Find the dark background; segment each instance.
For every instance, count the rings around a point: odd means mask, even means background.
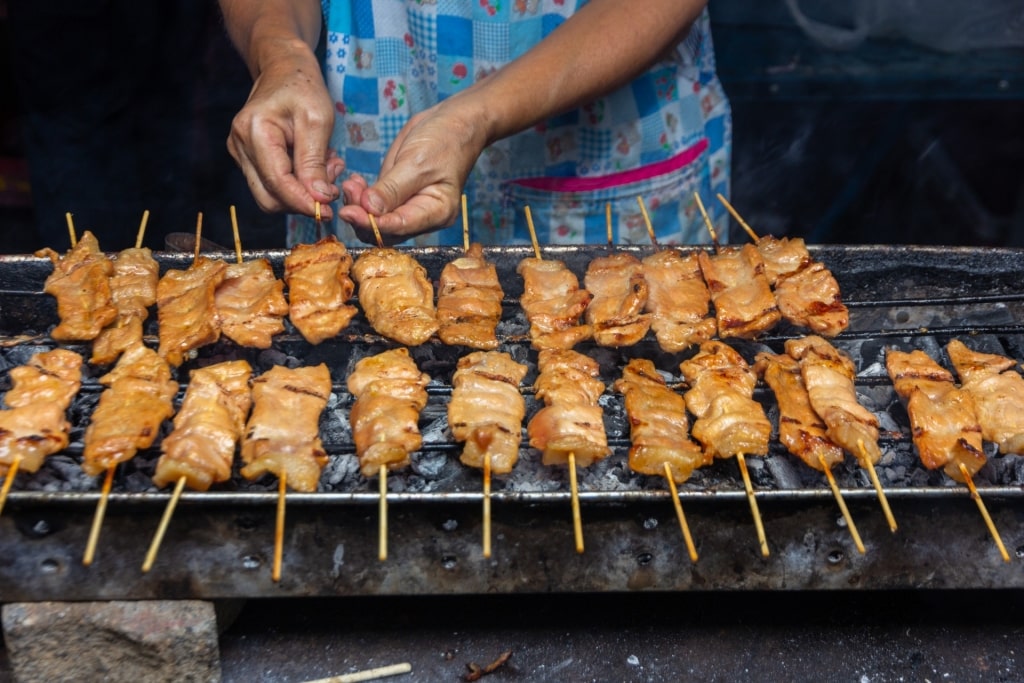
[[[798,27],[783,1],[764,3],[716,0],[711,7],[719,70],[734,111],[733,202],[758,231],[804,236],[816,243],[886,243],[1024,246],[1024,50],[999,48],[961,49],[1005,43],[1024,30],[1024,20],[998,22],[999,0],[980,3],[971,15],[990,16],[989,24],[956,23],[955,1],[928,2],[930,17],[892,17],[860,44],[840,51],[823,47]],[[23,253],[44,246],[67,247],[64,212],[73,211],[78,229],[92,229],[110,251],[133,242],[143,208],[152,211],[145,243],[161,249],[167,233],[194,231],[197,211],[204,214],[204,236],[230,245],[229,204],[238,206],[244,248],[283,247],[283,219],[259,212],[224,145],[231,118],[249,94],[249,75],[224,35],[214,1],[57,0],[43,4],[26,0],[0,0],[0,253]],[[854,23],[845,3],[813,3],[815,18],[841,25]]]

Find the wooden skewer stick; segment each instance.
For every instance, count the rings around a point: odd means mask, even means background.
[[[753,241],[757,242],[759,238],[755,231],[748,225],[738,212],[724,197],[721,193],[717,193],[717,198],[724,206],[733,217],[738,222]]]
[[[483,482],[483,558],[491,558],[491,477],[492,457],[489,450],[484,453]]]
[[[203,216],[202,212],[199,212],[197,217],[195,242],[194,249],[194,264],[200,256],[201,248],[202,220]]]
[[[5,476],[2,488],[0,488],[0,512],[1,514],[14,480],[16,476],[22,460],[21,454],[15,456]]]
[[[412,672],[412,668],[411,663],[402,663],[375,668],[306,682],[307,683],[360,683],[390,676]]]
[[[570,479],[571,499],[571,503],[576,552],[582,554],[584,551],[584,544],[582,532],[582,527],[580,511],[575,454],[570,452],[568,456],[568,463]]]
[[[468,211],[467,197],[464,192],[461,196],[462,219],[463,227],[463,237],[464,251],[468,251],[470,244],[469,222]]]
[[[375,218],[372,214],[369,214],[369,220],[374,233],[377,244],[379,248],[383,248],[383,242],[381,234]]]
[[[524,209],[535,257],[540,261],[542,257],[530,208],[527,204]]]
[[[386,465],[382,464],[379,470],[379,550],[378,557],[379,561],[386,561],[388,552],[387,545],[387,533],[388,529],[387,510],[387,469]]]
[[[286,504],[287,470],[282,470],[279,480],[274,541],[274,554],[272,570],[272,580],[276,582],[280,581],[282,564],[284,530],[285,522]]]
[[[321,206],[320,202],[315,200],[314,203],[314,215],[318,231],[322,220]]]
[[[862,468],[867,471],[874,487],[879,501],[892,533],[897,530],[897,524],[891,510],[886,496],[879,480],[877,472],[874,466],[869,459],[863,440],[858,440],[858,447],[859,453],[857,459]]]
[[[610,202],[606,202],[605,210],[606,224],[607,242],[610,249],[614,247],[612,219],[612,208]]]
[[[241,264],[243,260],[239,229],[235,205],[229,205],[229,211],[231,220],[237,264]]]
[[[720,244],[716,232],[708,214],[698,193],[696,191],[694,195],[696,202],[701,213],[706,227],[711,237],[716,252],[720,251]]]
[[[846,522],[856,547],[861,554],[865,554],[866,550],[843,497],[831,470],[828,466],[823,455],[819,453],[819,461],[842,514]]]
[[[770,553],[766,538],[762,520],[758,508],[744,454],[739,452],[736,457],[740,469],[756,530],[759,542],[760,550],[763,557],[768,557]]]
[[[970,473],[964,464],[961,461],[959,468],[970,491],[971,498],[975,501],[979,510],[1004,562],[1010,562],[1010,557],[1004,545],[1000,535],[974,483]]]
[[[71,212],[66,212],[65,216],[69,234],[70,242],[71,247],[74,248],[77,243],[77,238],[72,216]]]
[[[653,225],[644,201],[642,197],[638,195],[637,200],[650,240],[656,249],[660,249],[654,230]]]
[[[150,214],[150,210],[146,209],[143,214],[137,234],[135,245],[135,249],[141,248],[143,243],[144,236]]]
[[[181,476],[178,480],[175,487],[144,560],[142,567],[142,573],[149,572],[154,563],[164,536],[174,511],[179,500],[187,480],[186,476]]]
[[[115,467],[109,467],[107,471],[95,513],[83,560],[83,566],[90,566],[94,558],[100,532],[105,513],[114,475]]]
[[[691,561],[695,563],[698,561],[698,555],[680,500],[676,484],[672,475],[671,468],[668,462],[664,463],[665,476],[670,488],[676,513],[684,539]]]

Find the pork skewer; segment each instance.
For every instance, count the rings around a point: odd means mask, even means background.
[[[778,238],[768,235],[759,237],[734,208],[722,195],[718,193],[717,198],[754,241],[765,265],[765,273],[774,293],[782,316],[792,324],[811,329],[814,333],[833,338],[849,326],[849,311],[842,302],[838,284],[830,271],[820,262],[811,257],[802,238]]]
[[[525,258],[518,264],[517,271],[524,281],[524,290],[520,302],[530,326],[529,332],[532,346],[537,349],[569,349],[593,336],[593,330],[590,324],[580,322],[591,299],[591,294],[585,289],[580,289],[577,277],[560,260],[543,259],[537,239],[530,208],[526,206],[525,211],[535,254],[534,258]]]
[[[12,484],[20,469],[34,474],[39,469],[47,456],[60,451],[68,445],[70,424],[66,418],[66,411],[81,385],[82,356],[72,351],[59,348],[34,354],[27,364],[13,368],[9,373],[13,385],[3,398],[8,409],[0,410],[0,474],[4,479],[0,492],[0,511],[2,511]]]
[[[148,317],[148,309],[156,303],[156,293],[159,276],[159,266],[153,257],[151,250],[141,246],[150,211],[146,210],[141,221],[134,247],[120,251],[112,262],[112,273],[109,279],[112,301],[117,310],[117,319],[102,330],[93,342],[90,363],[101,365],[113,364],[124,350],[142,341],[144,320]]]
[[[269,472],[278,477],[278,496],[272,580],[280,581],[283,547],[283,532],[285,512],[285,492],[288,487],[301,492],[312,492],[317,489],[322,469],[328,458],[319,437],[319,420],[331,394],[331,377],[327,365],[292,368],[276,365],[252,381],[252,411],[246,423],[241,449],[242,475],[251,481]]]
[[[289,290],[289,318],[295,327],[310,344],[317,344],[336,336],[347,326],[358,311],[356,307],[348,303],[356,287],[349,275],[352,259],[345,246],[331,234],[311,245],[296,244],[284,260],[284,278]]]
[[[958,339],[947,343],[946,350],[964,388],[974,397],[983,439],[994,443],[1003,454],[1024,453],[1024,378],[1015,369],[1018,361],[1001,355],[977,352],[970,349]]]
[[[222,334],[240,346],[267,350],[271,345],[273,336],[285,330],[283,318],[289,311],[289,305],[283,294],[284,283],[277,278],[269,261],[263,258],[243,262],[236,212],[232,204],[230,211],[236,254],[236,262],[226,266],[223,279],[215,288],[214,303]]]
[[[741,473],[759,541],[761,556],[768,557],[769,549],[745,459],[746,455],[767,455],[771,427],[763,408],[752,396],[757,377],[739,353],[723,342],[715,340],[702,344],[698,353],[692,358],[681,363],[680,370],[690,386],[684,397],[687,407],[697,418],[692,427],[692,436],[702,444],[707,458],[736,458]]]
[[[380,501],[379,560],[387,560],[387,472],[409,466],[411,453],[419,449],[422,444],[422,438],[418,428],[419,413],[427,403],[426,387],[431,378],[419,370],[406,348],[401,347],[359,360],[347,380],[347,389],[355,398],[349,417],[361,472],[367,478],[377,475],[379,479]]]
[[[173,414],[173,399],[180,386],[172,379],[170,365],[153,350],[139,343],[124,351],[112,371],[98,380],[107,387],[102,393],[85,433],[82,469],[90,476],[106,473],[82,564],[88,566],[92,563],[115,471],[117,465],[134,457],[138,450],[148,448],[156,440],[162,422]]]
[[[378,247],[363,252],[351,267],[352,276],[359,286],[359,301],[371,325],[379,334],[408,346],[417,346],[424,343],[437,331],[439,324],[433,300],[433,287],[423,267],[410,254],[391,248],[384,248],[375,218],[371,216],[371,222],[378,237]]]
[[[691,560],[696,563],[698,556],[675,484],[687,481],[695,468],[710,464],[713,458],[707,456],[697,444],[690,439],[685,400],[669,388],[650,360],[633,358],[623,369],[622,377],[614,383],[614,389],[624,395],[625,408],[630,424],[631,446],[628,457],[629,467],[639,473],[664,477],[668,483],[679,523]]]
[[[763,352],[756,356],[755,368],[775,394],[779,409],[779,441],[794,455],[807,465],[824,473],[856,546],[861,555],[866,552],[861,538],[832,472],[832,467],[841,462],[845,456],[843,449],[831,441],[826,434],[826,426],[811,405],[807,390],[801,375],[799,363],[788,355],[779,355]]]
[[[897,526],[875,468],[882,454],[878,444],[878,418],[858,402],[854,382],[856,371],[852,360],[844,353],[820,336],[812,335],[799,339],[790,339],[785,342],[785,353],[800,362],[801,376],[806,387],[812,408],[824,421],[828,438],[854,456],[870,477],[891,531],[896,532]]]
[[[70,212],[67,216],[72,247],[63,256],[49,248],[39,250],[34,255],[49,258],[55,268],[46,279],[43,292],[56,297],[60,323],[49,334],[55,341],[90,341],[96,338],[100,332],[117,318],[118,310],[113,301],[109,280],[113,270],[113,264],[100,249],[98,241],[91,232],[85,231],[79,240],[75,238]]]
[[[584,278],[584,289],[592,295],[585,311],[585,320],[592,328],[594,342],[600,346],[619,347],[633,345],[645,336],[651,325],[651,314],[643,312],[648,298],[648,288],[641,261],[631,254],[614,250],[612,238],[611,208],[609,203],[606,207],[606,222],[610,254],[592,259],[587,268]]]
[[[986,463],[982,441],[982,428],[978,421],[974,399],[970,392],[956,386],[951,373],[937,363],[924,351],[916,350],[909,353],[890,348],[886,352],[886,367],[897,393],[905,403],[911,423],[913,441],[922,462],[928,469],[943,468],[944,472],[956,481],[966,484],[1004,561],[1009,562],[1010,558],[999,534],[974,484],[972,476]]]
[[[576,473],[577,466],[586,467],[610,454],[601,409],[598,400],[606,387],[598,378],[600,368],[596,361],[575,351],[566,349],[545,349],[540,352],[538,360],[539,375],[535,384],[536,397],[546,404],[531,419],[527,428],[530,446],[542,452],[543,465],[566,465],[569,470],[576,551],[581,554],[584,550]]]
[[[522,425],[525,414],[525,403],[518,386],[527,373],[527,366],[516,363],[508,353],[476,351],[460,359],[452,380],[453,392],[448,408],[449,426],[456,441],[465,444],[459,460],[466,465],[483,469],[484,497],[484,519],[483,554],[485,558],[491,555],[490,520],[490,481],[492,472],[502,474],[510,472],[518,459]]]
[[[772,328],[781,317],[776,300],[765,274],[764,261],[754,245],[746,244],[741,247],[724,247],[720,245],[712,223],[699,196],[695,193],[695,199],[715,247],[714,257],[705,251],[698,252],[700,267],[714,304],[719,338],[724,339],[732,337],[751,339]]]
[[[438,337],[447,345],[462,345],[481,350],[495,350],[498,346],[495,330],[502,314],[502,302],[504,295],[495,266],[484,259],[482,246],[478,243],[470,244],[467,211],[463,194],[463,219],[464,255],[446,264],[441,272],[438,292],[437,311],[439,322]]]
[[[224,362],[193,370],[181,405],[173,421],[174,430],[161,442],[161,453],[153,478],[154,485],[161,488],[172,482],[177,482],[143,563],[142,571],[147,572],[152,566],[173,513],[185,485],[194,490],[205,491],[213,484],[229,480],[236,448],[242,437],[252,400],[249,385],[252,369],[244,359]]]

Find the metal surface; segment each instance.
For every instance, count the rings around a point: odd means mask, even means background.
[[[272,583],[268,564],[273,538],[274,482],[236,479],[222,490],[183,495],[153,572],[143,576],[138,568],[168,497],[149,483],[158,451],[144,452],[119,470],[95,564],[86,570],[80,563],[99,483],[78,473],[82,432],[101,389],[94,367],[71,413],[75,424],[68,452],[51,458],[37,476],[19,475],[0,521],[0,600],[226,597],[491,592],[946,587],[997,588],[1022,586],[1019,560],[1002,564],[965,488],[922,468],[914,455],[905,415],[884,373],[884,347],[921,348],[942,360],[941,347],[952,337],[964,338],[974,348],[1024,357],[1024,285],[1019,280],[1024,251],[1008,249],[865,247],[812,248],[835,273],[851,311],[851,328],[835,341],[857,362],[859,396],[883,421],[883,480],[901,529],[890,534],[866,476],[850,461],[835,471],[869,551],[858,556],[822,476],[798,463],[774,443],[769,457],[749,459],[773,555],[760,558],[736,463],[726,460],[699,471],[679,489],[702,556],[697,566],[689,563],[663,481],[630,473],[624,462],[629,433],[620,398],[609,390],[602,400],[613,456],[580,474],[586,553],[573,553],[566,473],[541,467],[536,454],[525,448],[514,473],[494,483],[495,559],[480,558],[480,476],[457,463],[457,446],[446,432],[445,410],[455,363],[464,352],[433,341],[411,351],[419,366],[433,378],[421,425],[425,444],[409,471],[389,476],[391,555],[386,563],[376,561],[376,485],[359,476],[346,419],[351,402],[343,383],[354,360],[387,347],[360,315],[341,337],[313,347],[289,330],[266,352],[240,349],[225,341],[204,349],[177,372],[183,382],[191,366],[227,356],[246,356],[260,372],[277,363],[328,363],[335,391],[320,424],[330,461],[317,494],[289,494],[283,581]],[[51,263],[31,257],[0,257],[0,362],[11,366],[53,343],[44,335],[56,320],[54,301],[40,292]],[[1008,548],[1024,547],[1020,502],[1024,492],[1024,458],[1000,455],[976,477]],[[535,368],[518,299],[522,287],[514,266],[531,252],[526,246],[489,249],[507,293],[499,335],[503,349]],[[629,357],[646,356],[679,381],[678,364],[687,354],[666,354],[650,338],[633,348],[617,350],[581,347],[600,361],[606,383],[615,378]],[[544,257],[562,259],[580,276],[601,247],[549,247]],[[734,344],[748,359],[765,347],[779,352],[784,340],[803,332],[784,325],[758,341]],[[451,249],[411,249],[433,278],[459,252]],[[160,254],[163,267],[186,268],[190,254]],[[279,273],[285,251],[246,253],[269,258]],[[756,393],[774,419],[774,397],[762,386]],[[528,418],[538,405],[527,388]],[[155,320],[148,321],[148,341],[155,342]],[[625,248],[642,255],[650,248]]]

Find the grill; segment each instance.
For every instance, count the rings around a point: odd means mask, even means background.
[[[458,463],[458,446],[446,432],[446,409],[456,362],[466,351],[432,341],[410,351],[421,369],[433,377],[420,425],[425,441],[408,471],[389,475],[389,560],[377,561],[377,485],[360,477],[346,417],[352,402],[343,385],[354,361],[392,346],[372,331],[361,315],[335,340],[312,347],[290,328],[266,352],[239,348],[227,340],[201,350],[177,372],[183,383],[190,367],[230,357],[245,357],[259,374],[274,364],[329,364],[335,391],[321,420],[321,436],[331,459],[316,494],[288,494],[283,576],[277,584],[270,579],[277,482],[236,478],[219,491],[183,493],[152,572],[141,574],[140,564],[170,495],[149,482],[159,450],[144,452],[118,470],[93,566],[80,563],[98,496],[98,482],[79,472],[82,433],[101,390],[94,367],[72,407],[72,444],[65,453],[50,457],[39,474],[19,474],[0,520],[0,601],[602,591],[897,588],[1003,588],[1024,586],[1017,560],[1003,564],[966,488],[920,466],[910,441],[908,422],[884,369],[884,348],[922,349],[947,366],[941,349],[951,338],[963,338],[972,348],[1024,358],[1024,287],[1019,280],[1024,250],[823,245],[811,251],[834,271],[851,312],[851,328],[834,342],[858,364],[857,389],[863,403],[882,420],[880,475],[900,528],[891,534],[866,475],[850,458],[834,472],[869,552],[858,554],[823,476],[795,460],[774,440],[768,457],[748,459],[772,555],[762,559],[736,463],[729,459],[700,470],[678,489],[700,553],[699,563],[690,563],[664,480],[632,473],[626,465],[629,436],[621,398],[609,389],[601,400],[613,455],[578,474],[586,553],[574,552],[567,472],[539,465],[539,455],[525,447],[513,474],[493,482],[493,558],[481,557],[481,476]],[[56,321],[56,302],[42,292],[50,261],[27,256],[0,256],[0,368],[6,369],[55,344],[45,334]],[[1024,557],[1024,458],[998,455],[974,477],[1011,554]],[[507,293],[498,333],[503,349],[532,368],[524,387],[536,377],[536,353],[530,349],[515,265],[531,252],[523,246],[488,249]],[[678,364],[687,354],[665,354],[650,336],[635,347],[617,350],[585,345],[578,348],[600,360],[604,382],[610,385],[630,357],[647,357],[679,382]],[[590,259],[607,251],[600,247],[552,246],[543,255],[564,260],[581,278]],[[756,342],[730,342],[749,360],[762,348],[781,352],[784,341],[803,332],[783,325]],[[411,249],[435,280],[457,249]],[[186,268],[190,254],[158,253],[162,268]],[[245,252],[244,258],[267,257],[280,275],[285,251]],[[774,396],[761,384],[755,394],[777,424]],[[527,419],[540,407],[527,387]],[[146,343],[156,344],[156,319],[149,320]],[[622,247],[642,257],[650,248]],[[69,346],[89,357],[89,345]]]

